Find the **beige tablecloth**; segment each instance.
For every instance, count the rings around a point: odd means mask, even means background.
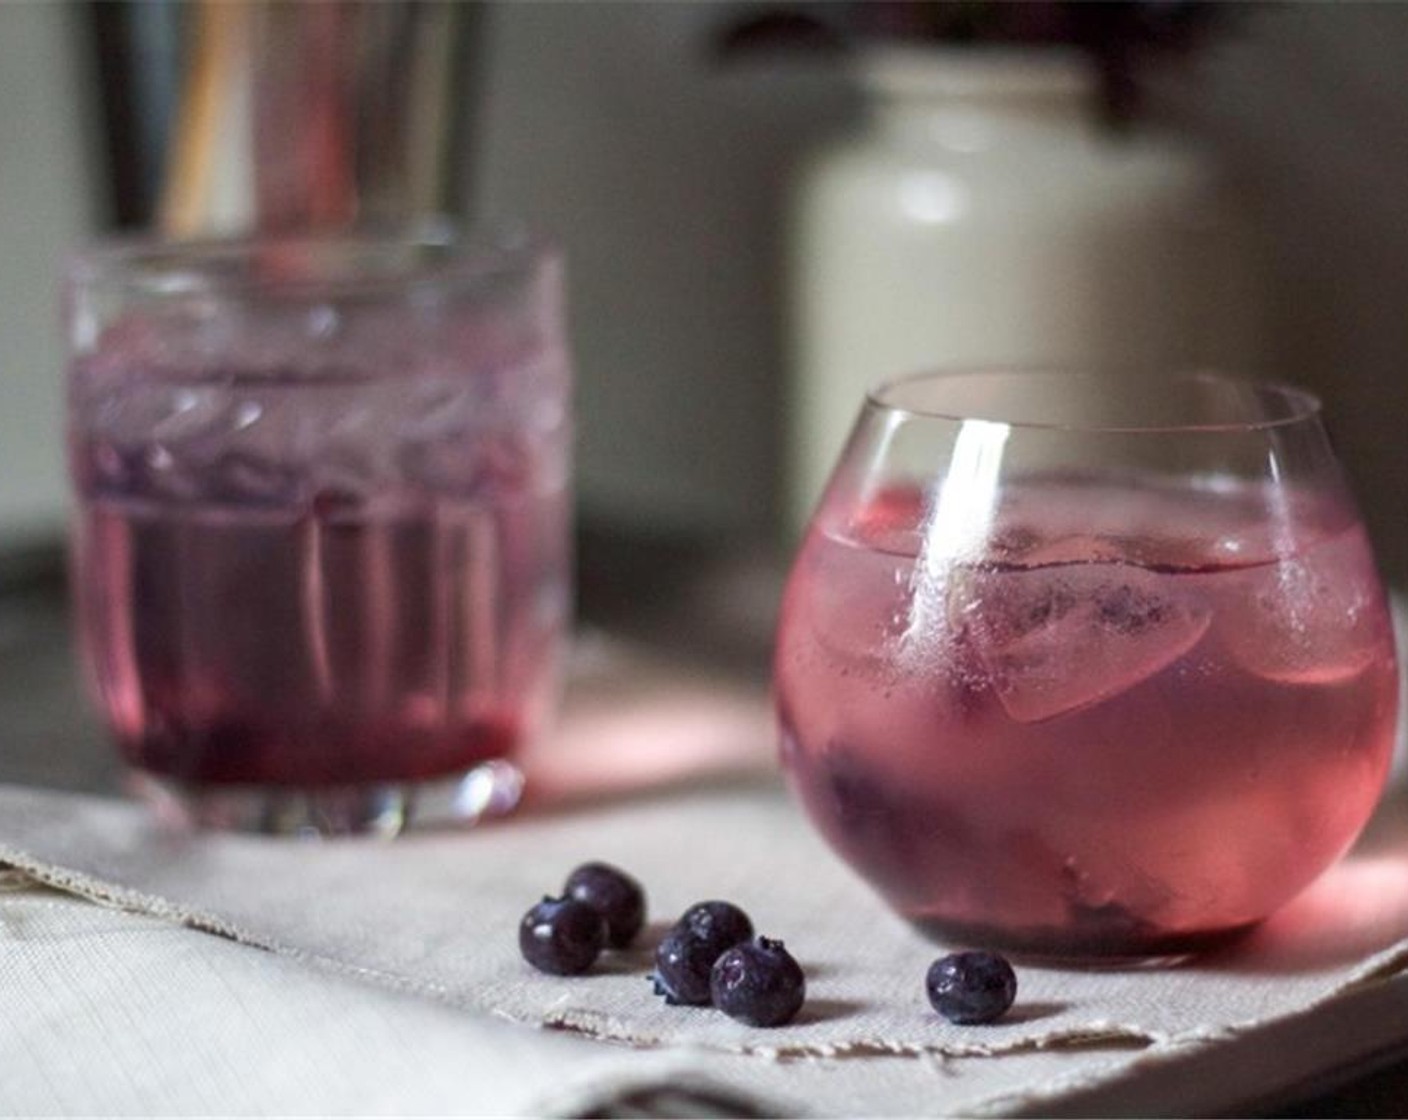
[[[1363,847],[1244,944],[1179,969],[1111,972],[1022,968],[1018,1004],[1004,1022],[981,1028],[949,1026],[926,1007],[922,976],[939,949],[889,914],[821,845],[777,787],[755,781],[638,797],[607,806],[523,817],[470,833],[418,834],[389,845],[364,840],[308,844],[237,836],[176,837],[156,831],[137,806],[101,799],[0,787],[0,858],[32,884],[0,896],[5,976],[0,1045],[0,1109],[10,1112],[322,1112],[581,1113],[633,1093],[685,1088],[726,1111],[826,1115],[955,1115],[1059,1110],[1061,1101],[1099,1087],[1132,1087],[1168,1062],[1218,1062],[1219,1052],[1262,1036],[1278,1040],[1252,1055],[1261,1072],[1205,1087],[1203,1106],[1227,1107],[1325,1066],[1381,1049],[1408,1034],[1408,990],[1398,978],[1408,959],[1408,814],[1395,805]],[[771,1031],[748,1028],[706,1009],[668,1008],[650,992],[648,951],[620,954],[586,977],[564,979],[535,974],[517,957],[516,924],[524,909],[584,858],[605,858],[635,871],[649,891],[655,927],[701,897],[732,897],[752,912],[761,932],[784,938],[809,972],[809,1001],[797,1023]],[[1321,1027],[1338,1015],[1345,1024],[1328,1043]]]

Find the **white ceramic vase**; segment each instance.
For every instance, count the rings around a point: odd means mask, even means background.
[[[788,515],[793,531],[805,523],[868,386],[913,372],[947,367],[1080,366],[1127,379],[1204,366],[1254,373],[1262,347],[1256,257],[1246,228],[1198,154],[1166,137],[1142,131],[1116,135],[1101,126],[1094,108],[1094,76],[1079,55],[1048,51],[888,51],[863,58],[858,70],[872,110],[861,128],[818,152],[803,169],[793,201],[789,272],[792,359],[788,401]]]

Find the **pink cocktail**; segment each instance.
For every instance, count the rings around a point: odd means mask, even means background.
[[[1068,411],[1078,399],[1053,375],[991,375],[900,382],[872,400],[797,558],[784,603],[775,668],[784,764],[804,805],[833,846],[905,916],[935,934],[1057,957],[1155,958],[1190,952],[1259,921],[1297,893],[1346,850],[1368,819],[1385,781],[1392,744],[1397,684],[1391,628],[1368,541],[1320,430],[1313,402],[1299,393],[1207,378],[1184,380],[1138,405],[1103,400],[1086,428]]]
[[[449,810],[467,816],[506,806],[517,792],[513,758],[543,720],[554,698],[557,657],[567,614],[569,377],[557,317],[557,275],[553,260],[528,246],[468,249],[451,239],[409,242],[359,239],[99,251],[76,269],[71,314],[77,352],[70,378],[70,445],[77,498],[73,566],[79,625],[92,684],[125,759],[147,790],[161,787],[200,823],[331,831],[398,828],[429,784],[449,783]]]

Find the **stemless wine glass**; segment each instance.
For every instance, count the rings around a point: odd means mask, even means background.
[[[469,818],[511,806],[522,784],[513,759],[550,710],[569,595],[567,567],[570,394],[557,255],[526,238],[505,234],[473,239],[436,225],[409,232],[184,244],[124,243],[96,248],[75,262],[68,288],[70,455],[77,504],[72,547],[77,616],[91,683],[139,788],[193,823],[281,831],[398,831],[415,808]]]
[[[1291,388],[1201,375],[1113,387],[1108,379],[1049,371],[929,375],[895,382],[871,394],[811,523],[786,589],[775,663],[782,757],[795,791],[830,844],[904,916],[928,933],[1053,959],[1162,960],[1198,951],[1258,922],[1295,895],[1347,849],[1368,819],[1387,777],[1397,701],[1394,646],[1386,603],[1365,532],[1311,395]]]

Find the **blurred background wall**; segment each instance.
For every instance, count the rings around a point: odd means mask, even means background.
[[[775,535],[778,522],[786,334],[779,270],[790,174],[804,151],[855,116],[858,100],[834,66],[744,60],[724,66],[714,50],[719,29],[740,10],[728,4],[483,4],[476,22],[465,208],[478,215],[518,214],[554,233],[569,251],[580,390],[579,497],[588,518],[632,532],[754,542]],[[1153,108],[1224,159],[1252,193],[1254,217],[1271,248],[1272,370],[1320,390],[1367,507],[1386,571],[1408,583],[1408,520],[1400,511],[1408,467],[1400,442],[1408,420],[1408,319],[1399,306],[1408,284],[1408,48],[1408,5],[1290,5],[1245,8],[1233,27],[1155,85]],[[0,3],[0,524],[11,536],[55,531],[62,505],[60,430],[62,359],[54,301],[61,253],[113,219],[87,5]]]
[[[1312,386],[1326,401],[1329,425],[1356,483],[1385,572],[1400,589],[1408,583],[1408,516],[1403,495],[1408,494],[1408,317],[1403,308],[1408,285],[1408,66],[1408,6],[1397,4],[1293,4],[1254,8],[1237,35],[1227,36],[1192,70],[1159,88],[1160,103],[1172,119],[1204,142],[1245,181],[1270,258],[1271,368],[1277,376]]]
[[[63,253],[89,235],[98,217],[98,159],[88,113],[86,90],[91,80],[77,10],[61,4],[0,4],[0,542],[41,539],[61,532],[64,497],[62,434],[62,387],[63,353],[58,327],[58,276]]]
[[[581,377],[579,475],[584,506],[606,518],[673,530],[765,534],[777,518],[783,355],[781,261],[787,177],[799,156],[849,114],[854,100],[836,74],[808,66],[725,66],[711,48],[733,12],[728,5],[692,4],[494,5],[486,26],[484,92],[474,202],[485,215],[529,214],[567,243],[571,270],[573,317]]]

